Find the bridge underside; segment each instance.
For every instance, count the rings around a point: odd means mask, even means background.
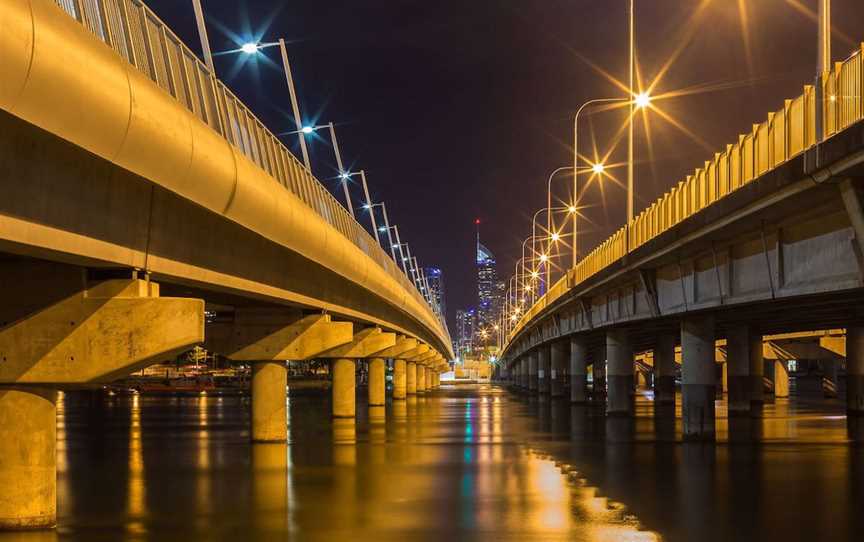
[[[379,297],[321,265],[246,228],[11,115],[0,110],[0,252],[55,261],[88,268],[146,269],[162,286],[163,295],[199,298],[217,306],[286,305],[317,311],[415,336],[447,352],[445,345],[406,314]]]
[[[692,217],[662,233],[562,296],[530,323],[510,343],[505,354],[509,360],[541,344],[577,334],[596,346],[604,344],[607,329],[628,328],[635,349],[651,349],[659,333],[678,332],[682,316],[709,312],[714,316],[718,337],[730,326],[754,325],[765,335],[798,330],[837,328],[864,319],[864,261],[847,202],[851,196],[860,202],[864,169],[857,158],[864,154],[864,125],[859,124],[732,193]],[[821,175],[815,163],[834,164],[832,175]]]

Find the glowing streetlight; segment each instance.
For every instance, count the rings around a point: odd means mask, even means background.
[[[572,205],[570,206],[568,206],[567,211],[572,214],[572,213],[576,213],[577,209],[576,206]]]
[[[547,262],[548,259],[548,255],[544,254],[541,254],[539,260],[544,263]]]
[[[601,163],[597,163],[593,165],[591,169],[594,174],[603,174],[605,171],[605,165]]]
[[[651,102],[651,96],[646,92],[641,92],[635,96],[634,100],[634,104],[637,109],[641,109],[645,108],[649,106]]]
[[[551,239],[554,243],[555,242],[559,241],[560,237],[560,234],[556,232],[551,235]]]
[[[256,54],[259,50],[259,44],[257,43],[248,42],[241,45],[241,51],[248,55]]]
[[[304,126],[301,130],[302,133],[305,134],[310,134],[315,130],[313,127],[309,126]]]

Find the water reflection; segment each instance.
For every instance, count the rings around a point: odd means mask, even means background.
[[[164,398],[129,396],[91,402],[60,397],[58,404],[59,533],[64,540],[163,540],[275,540],[289,538],[323,540],[487,539],[492,540],[771,540],[852,540],[864,527],[860,509],[864,504],[864,449],[847,442],[859,429],[859,420],[842,417],[842,405],[779,401],[765,407],[762,417],[719,418],[717,444],[682,443],[674,405],[657,411],[649,400],[639,399],[636,418],[608,418],[601,405],[572,405],[554,398],[544,401],[511,394],[493,386],[453,387],[422,397],[388,403],[383,409],[359,405],[357,419],[331,419],[327,396],[292,396],[289,402],[289,444],[248,444],[248,399],[209,396]]]

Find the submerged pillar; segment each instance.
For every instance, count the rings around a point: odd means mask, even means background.
[[[406,365],[406,395],[416,395],[417,391],[417,366],[416,362],[409,361]]]
[[[584,338],[575,336],[570,338],[570,397],[572,403],[582,404],[588,402],[587,377],[587,367],[588,349]]]
[[[654,372],[654,396],[656,404],[674,404],[675,400],[675,377],[676,373],[675,354],[675,348],[677,339],[674,334],[668,333],[659,335],[653,352]]]
[[[287,442],[287,368],[284,361],[252,362],[251,397],[252,406],[251,433],[251,442]]]
[[[550,345],[541,345],[538,350],[538,393],[545,395],[549,395],[551,390],[550,383],[551,364],[550,355]]]
[[[762,336],[749,326],[732,326],[727,333],[728,406],[730,415],[750,414],[754,405],[762,402],[763,352]]]
[[[864,326],[849,326],[846,333],[847,377],[847,413],[854,415],[864,415]]]
[[[536,350],[528,353],[528,364],[529,386],[529,391],[532,393],[538,393],[538,353]]]
[[[416,371],[416,394],[422,394],[427,391],[426,380],[426,376],[427,370],[425,366],[421,364],[417,364]]]
[[[606,408],[607,415],[618,415],[631,416],[634,411],[634,367],[633,352],[627,331],[623,329],[616,329],[606,332],[607,380],[608,392]]]
[[[556,341],[551,346],[551,359],[550,382],[550,389],[552,397],[560,397],[564,395],[563,382],[564,372],[566,365],[566,345],[564,341]]]
[[[356,390],[355,360],[350,358],[336,358],[331,361],[332,384],[332,415],[336,418],[354,418],[356,411],[355,398]]]
[[[372,358],[368,360],[368,402],[369,406],[385,406],[385,361],[381,358]]]
[[[48,388],[0,388],[0,530],[52,528],[56,523],[56,391]]]
[[[682,368],[682,402],[683,436],[685,440],[713,440],[715,436],[715,388],[716,390],[714,319],[713,315],[699,315],[685,318],[681,324]]]
[[[404,400],[406,397],[406,361],[403,359],[395,359],[393,363],[393,391],[392,396],[394,400]]]

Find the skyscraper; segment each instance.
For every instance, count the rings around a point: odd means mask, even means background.
[[[438,311],[441,316],[442,320],[446,318],[445,290],[443,280],[443,274],[440,268],[434,267],[425,267],[424,272],[429,286],[430,294],[433,304],[437,306]]]
[[[476,313],[475,309],[461,310],[456,311],[456,338],[454,342],[454,348],[456,355],[463,359],[469,353],[473,352],[473,347],[476,319]]]
[[[500,305],[498,301],[499,293],[496,264],[495,258],[491,251],[480,242],[479,231],[479,220],[477,220],[477,242],[476,261],[478,281],[478,298],[477,323],[479,327],[488,328],[492,327],[496,320],[496,311]]]

